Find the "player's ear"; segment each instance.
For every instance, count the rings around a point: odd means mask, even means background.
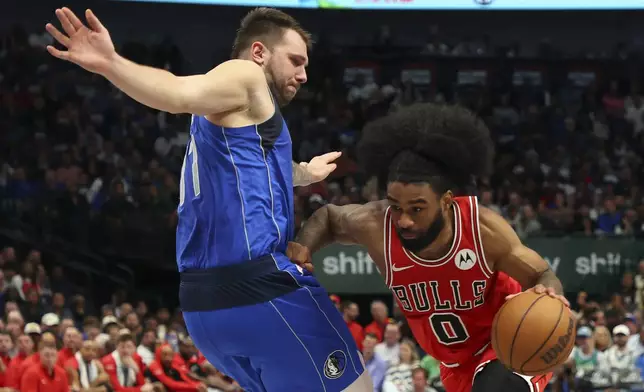
[[[267,60],[267,56],[269,55],[267,47],[259,41],[255,41],[251,46],[250,50],[251,60],[261,66],[265,64]]]
[[[451,190],[448,190],[442,195],[441,200],[441,208],[445,211],[451,209],[453,201],[453,194]]]

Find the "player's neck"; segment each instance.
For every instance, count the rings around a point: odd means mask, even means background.
[[[450,212],[445,219],[445,225],[433,242],[425,248],[420,251],[415,253],[418,257],[425,259],[439,259],[448,253],[454,240],[454,214]]]

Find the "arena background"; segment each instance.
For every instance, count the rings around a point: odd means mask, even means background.
[[[310,55],[309,82],[285,113],[294,139],[294,157],[300,161],[335,148],[346,152],[337,173],[324,184],[295,190],[299,224],[323,203],[361,202],[379,197],[372,183],[360,175],[353,160],[353,148],[365,122],[416,101],[444,101],[468,106],[487,120],[497,143],[496,174],[481,184],[480,201],[502,213],[525,240],[549,261],[564,283],[567,295],[583,322],[594,328],[632,323],[633,369],[644,369],[644,347],[638,337],[644,280],[638,265],[644,260],[642,178],[644,111],[641,100],[644,29],[641,11],[494,11],[497,1],[484,8],[474,4],[471,11],[286,9],[314,34],[317,43]],[[52,293],[65,291],[69,309],[73,295],[82,294],[87,304],[85,315],[103,316],[101,306],[144,301],[151,313],[161,308],[176,309],[178,276],[174,259],[175,198],[189,117],[158,114],[119,96],[104,80],[49,57],[45,51],[44,24],[54,20],[53,7],[65,5],[76,11],[91,7],[110,31],[120,53],[137,62],[164,67],[180,75],[206,71],[227,58],[238,22],[249,8],[212,5],[75,1],[59,4],[8,1],[0,14],[0,247],[16,249],[16,261],[8,250],[3,251],[3,270],[15,269],[37,287],[39,312],[19,304],[26,322],[37,321],[52,308]],[[362,326],[371,323],[370,302],[380,298],[392,309],[392,296],[385,291],[374,268],[360,248],[332,246],[314,256],[317,273],[325,287],[342,299],[358,302]],[[122,161],[114,165],[105,164],[109,140]],[[17,299],[8,278],[3,290],[3,301]],[[370,2],[377,7],[404,8],[404,2]],[[301,3],[305,7],[335,7],[332,3]],[[92,151],[89,138],[100,138],[102,147]],[[589,293],[589,299],[576,301],[580,292]],[[122,199],[112,192],[122,186]],[[20,287],[19,297],[32,288]],[[55,266],[64,267],[62,278]],[[82,328],[82,316],[74,322]],[[180,316],[173,328],[180,329]]]

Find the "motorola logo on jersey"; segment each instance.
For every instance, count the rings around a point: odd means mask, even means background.
[[[476,263],[477,258],[475,254],[472,250],[468,249],[463,249],[457,253],[454,259],[455,264],[458,269],[465,271],[473,268]]]
[[[324,374],[326,378],[332,379],[336,379],[342,376],[346,368],[347,357],[344,352],[340,350],[336,350],[329,355],[326,360],[324,364]]]

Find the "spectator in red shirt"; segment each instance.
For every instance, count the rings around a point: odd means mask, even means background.
[[[6,386],[18,390],[20,385],[20,370],[24,361],[33,353],[34,347],[33,340],[27,335],[21,335],[18,339],[18,354],[12,358],[6,370],[5,377]]]
[[[105,371],[101,363],[98,359],[98,343],[88,340],[83,342],[81,349],[71,358],[65,362],[65,369],[70,381],[71,389],[76,392],[107,392],[110,383],[109,376]]]
[[[362,342],[364,339],[364,329],[356,320],[359,315],[359,310],[358,306],[355,302],[349,301],[343,301],[341,308],[343,317],[348,327],[350,332],[357,344],[359,350],[362,350]]]
[[[239,392],[243,391],[237,382],[225,376],[216,369],[208,362],[204,356],[199,353],[190,337],[185,337],[179,341],[179,353],[173,357],[173,365],[179,369],[186,372],[190,379],[204,383],[209,388],[229,392]]]
[[[21,380],[21,385],[19,390],[22,392],[69,392],[68,379],[64,369],[56,365],[57,357],[57,352],[56,347],[49,342],[43,339],[40,346],[39,355],[39,361],[30,366],[25,372]]]
[[[78,330],[74,327],[68,327],[65,332],[63,338],[63,347],[58,353],[58,360],[57,364],[62,367],[64,367],[65,363],[75,355],[81,347],[83,343],[82,336]]]
[[[393,321],[388,316],[388,309],[387,305],[383,302],[378,300],[374,300],[371,305],[371,311],[373,322],[366,326],[364,332],[365,334],[372,333],[377,337],[379,342],[382,342],[384,337],[384,332],[386,325]]]
[[[207,392],[206,385],[198,381],[191,379],[188,375],[188,370],[186,366],[180,366],[180,362],[174,361],[175,353],[169,344],[163,344],[156,349],[155,355],[155,359],[150,365],[146,373],[151,380],[162,382],[168,392]]]
[[[103,357],[101,361],[106,372],[109,376],[112,388],[117,392],[160,392],[164,390],[160,383],[147,383],[143,374],[143,370],[137,363],[133,357],[136,347],[132,334],[121,334],[118,338],[117,347],[115,351]]]
[[[9,385],[15,389],[21,390],[20,386],[24,375],[27,370],[34,365],[40,364],[40,351],[38,351],[24,359],[20,365],[16,370],[16,373],[11,375],[12,380],[9,382],[16,383],[12,385]],[[47,332],[42,334],[41,340],[39,346],[40,347],[43,345],[47,346],[56,347],[56,340],[55,335],[50,332]]]
[[[5,387],[6,385],[6,376],[9,365],[11,361],[9,354],[13,347],[13,342],[10,334],[4,331],[0,331],[0,388]]]

